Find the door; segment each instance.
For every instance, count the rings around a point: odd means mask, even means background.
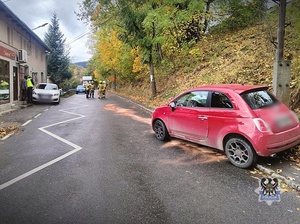
[[[175,110],[169,114],[169,127],[170,133],[179,138],[183,138],[184,139],[198,142],[207,138],[208,132],[208,114],[209,110],[206,106],[208,95],[208,91],[194,91],[181,96],[175,100]]]
[[[19,75],[18,77],[18,71],[17,67],[13,67],[13,100],[16,101],[18,100],[19,90],[18,79]]]

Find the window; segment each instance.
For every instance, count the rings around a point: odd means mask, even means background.
[[[24,50],[28,50],[28,48],[27,43],[25,38],[24,40],[24,44],[23,48]]]
[[[11,43],[10,39],[11,39],[10,31],[10,27],[7,27],[7,44],[10,45]]]
[[[241,94],[241,96],[246,102],[250,107],[252,109],[258,109],[274,105],[278,103],[278,101],[269,91],[265,90],[260,90],[258,91],[248,92]]]
[[[38,48],[39,47],[35,46],[35,58],[38,59]]]
[[[233,108],[232,104],[229,99],[225,94],[218,92],[212,92],[211,103],[211,107],[214,108]]]
[[[42,50],[41,51],[41,55],[40,53],[41,57],[41,60],[43,63],[44,59],[44,54]]]
[[[0,59],[0,105],[2,104],[9,103],[10,91],[10,87],[9,82],[10,84],[9,71],[9,63],[6,61]]]
[[[208,92],[206,91],[195,91],[188,93],[180,97],[175,101],[175,105],[177,106],[190,107],[206,107],[207,100],[208,96]]]

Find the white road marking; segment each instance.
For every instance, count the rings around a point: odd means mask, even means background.
[[[83,148],[79,147],[51,161],[40,166],[36,168],[31,170],[28,172],[13,179],[1,185],[0,186],[0,190],[1,190],[23,179],[45,168],[57,162],[62,160],[67,157],[73,154],[82,149]]]
[[[2,138],[1,139],[1,140],[5,140],[9,138],[10,136],[14,134],[14,132],[11,133],[7,135]]]
[[[40,113],[35,116],[33,117],[36,118],[37,118],[42,114]]]
[[[28,120],[28,121],[22,124],[21,126],[25,126],[31,122],[33,120]]]
[[[77,117],[60,122],[59,122],[49,125],[40,128],[38,129],[49,135],[66,144],[74,148],[73,150],[61,156],[46,163],[27,172],[5,183],[0,185],[0,190],[1,190],[25,178],[47,167],[52,165],[57,162],[58,162],[75,153],[81,150],[83,148],[53,133],[46,130],[45,129],[56,125],[68,122],[85,117],[85,116],[80,114],[67,111],[66,112],[67,109],[65,110],[59,110],[62,112],[78,116],[79,117]],[[33,120],[30,120],[25,123],[21,126],[25,126]],[[87,105],[82,105],[78,104],[81,106],[85,106]],[[73,108],[67,108],[69,109],[75,109]],[[40,116],[40,114],[35,117]]]

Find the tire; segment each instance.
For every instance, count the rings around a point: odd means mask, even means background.
[[[155,134],[156,138],[161,141],[166,141],[170,139],[170,137],[167,129],[163,121],[159,120],[155,120],[153,127]]]
[[[249,142],[244,139],[240,137],[233,137],[228,140],[225,145],[225,150],[224,148],[227,157],[232,164],[240,168],[248,168],[252,166],[256,163],[257,159],[257,155],[252,146]]]

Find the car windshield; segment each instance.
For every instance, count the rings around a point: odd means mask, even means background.
[[[84,88],[83,85],[78,85],[77,88]]]
[[[241,96],[247,103],[252,109],[259,109],[265,107],[269,107],[274,105],[278,103],[278,100],[267,90],[259,90],[257,91],[242,93]]]
[[[57,90],[57,88],[58,90],[57,85],[53,84],[40,84],[35,88],[38,89],[53,90]]]

